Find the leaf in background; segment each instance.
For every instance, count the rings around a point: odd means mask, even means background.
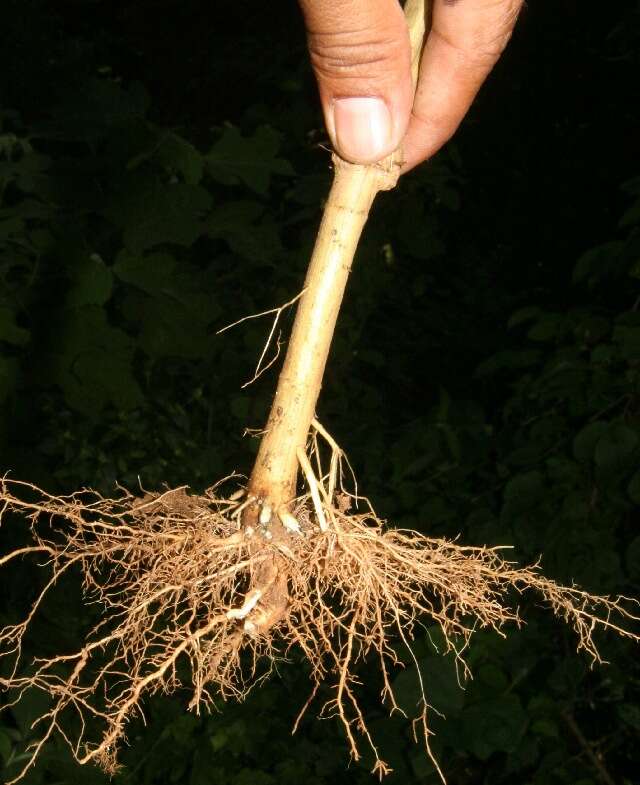
[[[620,351],[622,358],[632,362],[640,360],[640,325],[634,326],[619,325],[614,328],[613,338],[613,342],[619,346]]]
[[[602,469],[608,472],[612,472],[624,467],[625,463],[638,444],[639,438],[636,432],[622,423],[612,423],[599,439],[595,448],[594,457],[595,463]]]
[[[509,507],[511,513],[528,509],[532,505],[543,495],[544,490],[543,475],[538,471],[530,471],[516,476],[509,480],[504,491],[505,506]]]
[[[0,404],[6,399],[15,388],[18,377],[18,362],[13,358],[0,356]]]
[[[0,244],[6,244],[8,240],[16,235],[22,234],[25,230],[25,223],[23,219],[11,213],[7,218],[3,220],[3,215],[7,215],[9,211],[3,210],[0,214]]]
[[[220,309],[217,299],[198,268],[185,262],[179,263],[167,253],[153,253],[145,256],[123,251],[118,255],[113,270],[119,281],[132,285],[136,290],[126,292],[123,310],[125,316],[138,332],[138,345],[153,359],[171,356],[198,359],[204,356],[211,342],[208,331],[209,324],[220,315]]]
[[[203,156],[191,143],[174,133],[168,132],[161,140],[158,150],[158,157],[164,166],[181,174],[188,185],[197,185],[202,178],[204,166]]]
[[[123,249],[117,256],[113,269],[116,276],[122,281],[132,285],[151,295],[167,290],[170,286],[171,277],[176,266],[176,260],[168,253],[153,253],[146,255],[137,255]]]
[[[640,707],[628,703],[620,705],[617,709],[617,714],[624,722],[635,730],[640,732]]]
[[[11,753],[13,746],[11,738],[1,727],[0,730],[0,757],[6,765]]]
[[[239,200],[225,202],[215,207],[213,211],[206,219],[207,232],[213,237],[223,237],[230,234],[246,233],[249,229],[265,212],[265,208],[259,201],[245,200]]]
[[[588,314],[581,318],[575,328],[577,337],[589,344],[593,345],[606,339],[610,333],[611,327],[609,319],[593,314]]]
[[[25,738],[28,735],[35,720],[47,711],[51,703],[50,696],[40,689],[32,688],[26,691],[20,701],[11,707],[11,711],[18,727]]]
[[[264,263],[273,262],[284,251],[277,227],[274,221],[269,218],[244,233],[230,234],[225,238],[231,251],[246,260],[252,262]]]
[[[599,440],[607,430],[608,424],[602,421],[597,421],[587,424],[576,436],[573,443],[573,454],[576,459],[585,463],[591,461],[594,455],[595,447]]]
[[[45,378],[48,369],[51,374],[50,379],[61,387],[67,401],[71,407],[89,416],[96,415],[108,402],[122,408],[133,408],[143,401],[142,391],[133,375],[132,364],[134,345],[130,337],[108,323],[104,309],[94,306],[86,306],[64,312],[64,320],[53,336],[53,350],[48,362],[49,368],[44,368]]]
[[[13,181],[23,193],[38,193],[47,179],[46,171],[50,168],[51,160],[48,156],[35,152],[29,148],[22,157],[14,161],[0,161],[0,183],[5,187]],[[17,210],[12,207],[12,212],[19,212],[19,205]]]
[[[479,668],[474,686],[477,691],[478,687],[483,693],[489,693],[494,696],[506,692],[509,687],[509,682],[507,674],[499,667],[493,663],[486,663]]]
[[[205,157],[208,173],[218,182],[227,185],[243,184],[260,194],[265,194],[270,186],[271,178],[274,174],[288,176],[295,174],[290,162],[277,156],[280,145],[280,134],[269,126],[262,126],[250,137],[243,137],[237,128],[227,125],[221,137],[213,146]]]
[[[144,178],[137,174],[127,179],[127,184],[116,196],[106,215],[123,230],[124,245],[135,254],[160,244],[167,243],[189,246],[199,237],[203,230],[200,215],[211,208],[212,198],[202,187],[182,183],[164,184],[148,177]]]
[[[250,262],[265,263],[271,262],[280,254],[284,252],[277,225],[270,215],[265,215],[264,207],[258,202],[243,200],[228,203],[215,208],[213,212],[206,220],[206,230],[210,237],[224,240],[233,252]]]
[[[538,318],[542,315],[542,310],[537,306],[530,306],[519,309],[509,319],[507,325],[509,329],[528,321]]]
[[[522,349],[518,351],[508,350],[500,351],[479,365],[476,371],[477,376],[481,378],[493,374],[497,372],[530,367],[536,364],[540,361],[541,355],[540,351],[529,349]]]
[[[328,194],[331,183],[331,177],[329,172],[305,174],[297,178],[291,189],[287,193],[287,198],[297,203],[306,207],[312,207],[315,211],[319,210],[321,204]]]
[[[527,333],[527,337],[532,340],[542,342],[551,341],[556,339],[559,329],[562,323],[562,318],[559,314],[551,313],[547,313],[540,316]]]
[[[13,345],[22,346],[29,340],[30,332],[26,329],[21,327],[16,324],[16,315],[14,311],[7,306],[0,305],[0,340]]]
[[[499,698],[481,702],[467,708],[463,712],[460,719],[462,726],[462,734],[467,746],[480,760],[486,760],[495,752],[510,752],[516,748],[525,731],[528,719],[518,697],[514,695],[506,695]]]
[[[113,276],[111,271],[97,254],[92,254],[80,264],[76,271],[72,285],[67,296],[66,304],[70,307],[79,307],[85,305],[103,305],[111,295],[113,283]]]
[[[156,360],[165,357],[177,357],[195,359],[203,357],[210,339],[207,332],[208,319],[204,319],[194,303],[193,307],[180,303],[173,297],[162,295],[151,297],[145,297],[143,301],[128,301],[125,312],[129,315],[132,308],[140,325],[138,344],[150,357]]]
[[[627,489],[629,496],[635,503],[640,505],[640,470],[638,470],[633,476],[630,481]]]
[[[640,223],[640,199],[630,206],[627,211],[624,213],[619,222],[619,228],[625,228],[630,227]]]
[[[419,661],[420,672],[429,703],[436,711],[448,716],[458,714],[464,705],[465,694],[459,683],[454,657],[438,655],[428,657]],[[420,681],[415,665],[403,671],[394,679],[392,687],[398,704],[409,716],[414,716],[421,705]]]
[[[588,286],[592,286],[600,280],[611,276],[618,266],[624,251],[625,245],[623,241],[613,240],[585,252],[578,260],[574,267],[572,277],[574,283],[585,281]]]
[[[271,775],[265,772],[255,768],[244,768],[232,779],[233,785],[276,785],[277,780]]]
[[[438,711],[448,716],[456,715],[463,708],[465,701],[465,693],[459,679],[454,657],[438,655],[426,658],[422,662],[422,671],[430,705]]]

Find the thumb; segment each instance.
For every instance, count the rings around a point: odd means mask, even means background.
[[[404,15],[398,0],[299,0],[305,20],[310,58],[317,79],[326,126],[335,149],[342,157],[355,163],[374,163],[394,151],[400,143],[408,125],[413,97],[409,37]]]

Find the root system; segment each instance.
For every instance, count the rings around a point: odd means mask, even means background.
[[[464,672],[463,651],[475,629],[491,628],[501,633],[507,623],[522,623],[513,598],[533,590],[576,631],[577,645],[595,661],[600,660],[593,634],[599,628],[610,629],[626,637],[638,639],[627,625],[638,618],[632,601],[622,597],[593,596],[575,586],[564,587],[542,576],[537,565],[522,568],[504,559],[498,548],[470,547],[384,526],[366,502],[344,491],[340,478],[343,457],[332,440],[329,471],[320,471],[317,423],[309,453],[302,462],[308,490],[283,517],[246,514],[259,500],[237,493],[222,499],[220,485],[196,496],[183,487],[137,498],[124,490],[113,500],[88,490],[57,498],[23,483],[3,480],[0,495],[3,513],[16,512],[30,519],[33,544],[0,558],[0,564],[33,555],[49,569],[49,578],[27,617],[0,631],[0,653],[13,661],[11,675],[0,680],[15,704],[27,689],[38,689],[51,696],[50,710],[38,720],[39,735],[19,780],[54,732],[62,734],[79,764],[93,761],[112,774],[117,768],[116,754],[132,718],[142,713],[145,697],[185,688],[192,711],[210,708],[216,699],[242,699],[250,688],[267,676],[275,661],[299,650],[309,663],[312,682],[309,701],[302,708],[303,715],[320,691],[329,699],[315,709],[320,715],[340,718],[353,758],[358,759],[363,741],[374,752],[376,773],[387,772],[359,705],[357,667],[365,657],[376,657],[382,678],[381,702],[391,711],[402,711],[393,695],[392,672],[399,665],[398,644],[411,648],[418,623],[437,623]],[[87,633],[83,648],[36,661],[25,669],[21,654],[24,636],[49,591],[73,567],[81,571],[85,600],[100,606],[99,622]],[[414,725],[429,751],[427,684]],[[101,727],[101,736],[92,739],[88,728]],[[71,725],[79,729],[74,738],[69,735]]]

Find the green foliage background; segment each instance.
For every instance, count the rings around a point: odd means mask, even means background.
[[[276,370],[241,391],[252,373],[269,325],[253,320],[219,337],[215,332],[229,322],[284,302],[298,292],[330,179],[328,154],[296,8],[291,4],[218,4],[196,0],[6,0],[0,8],[0,470],[60,493],[88,485],[110,493],[116,482],[132,488],[184,484],[202,488],[233,470],[248,472],[258,443],[242,430],[262,426],[274,388]],[[319,417],[347,449],[364,491],[393,523],[473,543],[514,544],[513,557],[525,563],[542,556],[546,573],[602,593],[638,594],[640,569],[640,176],[637,165],[639,4],[609,4],[593,15],[573,0],[541,0],[525,10],[512,44],[452,144],[376,204],[357,260],[323,388]],[[616,783],[637,783],[640,675],[637,650],[610,637],[601,642],[609,665],[591,670],[568,632],[525,598],[520,600],[529,623],[504,639],[479,631],[468,653],[475,678],[459,689],[453,663],[438,653],[438,635],[426,628],[416,648],[434,709],[434,747],[450,784],[589,785],[607,780],[586,752],[588,744]],[[369,783],[368,760],[347,767],[345,740],[335,722],[307,720],[295,737],[289,731],[307,690],[304,666],[294,661],[240,705],[224,705],[211,717],[188,714],[182,693],[150,701],[145,721],[132,724],[117,785],[181,783],[247,785]],[[363,667],[368,716],[395,771],[388,783],[438,781],[404,721],[378,709],[376,676]],[[75,645],[87,616],[76,586],[61,586],[37,625],[29,654]],[[19,764],[43,698],[29,693],[20,705],[0,715],[0,754],[6,778]],[[28,783],[104,783],[100,772],[75,766],[60,740],[54,741],[28,777]],[[34,595],[42,575],[27,563],[2,581],[1,622],[12,620]],[[400,701],[410,709],[416,702],[416,669],[399,649],[408,667],[396,677]],[[24,522],[11,519],[2,529],[3,549],[24,539]]]

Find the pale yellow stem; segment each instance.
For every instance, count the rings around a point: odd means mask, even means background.
[[[249,485],[249,491],[259,499],[268,498],[274,508],[290,501],[295,495],[295,484],[298,465],[297,449],[305,449],[308,431],[313,418],[328,354],[338,314],[357,244],[374,198],[380,189],[393,187],[398,175],[398,166],[392,164],[385,170],[382,165],[364,166],[350,164],[334,156],[335,176],[310,263],[302,297],[299,304],[287,353],[274,400]]]
[[[402,158],[399,151],[380,163],[366,166],[347,163],[334,154],[335,175],[309,266],[302,296],[299,303],[288,349],[273,403],[248,487],[249,494],[256,497],[257,505],[268,504],[275,510],[287,504],[296,496],[296,484],[299,450],[305,451],[308,432],[312,421],[338,314],[357,245],[374,198],[379,191],[394,187],[398,179]],[[413,54],[413,75],[415,84],[425,27],[425,0],[408,0],[405,7]]]

